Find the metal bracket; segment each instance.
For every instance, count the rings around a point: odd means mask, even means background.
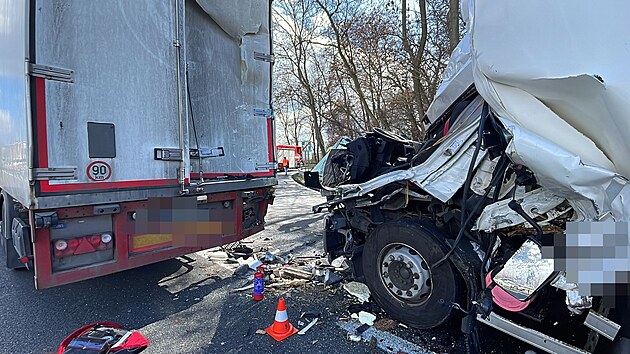
[[[42,180],[73,180],[78,178],[77,169],[76,167],[62,167],[60,168],[51,167],[47,168],[31,168],[31,181]]]
[[[109,205],[104,205],[94,206],[93,211],[94,215],[98,215],[115,214],[120,213],[121,208],[119,204],[107,204]]]
[[[74,71],[67,69],[60,68],[49,66],[37,64],[29,63],[28,65],[29,75],[36,77],[40,77],[49,80],[59,81],[63,82],[74,83]]]
[[[177,148],[154,148],[154,160],[173,161],[182,161],[183,157],[182,150]]]
[[[270,117],[273,115],[273,111],[270,109],[254,108],[253,112],[254,116],[266,117]]]
[[[225,156],[224,149],[223,147],[210,148],[204,147],[202,147],[198,149],[190,149],[190,157],[193,158],[199,158],[218,157]]]
[[[263,170],[276,169],[277,167],[277,163],[273,162],[268,162],[270,163],[263,163],[265,164],[257,163],[256,166],[256,170]]]
[[[58,224],[59,218],[57,213],[55,212],[47,212],[43,213],[35,213],[34,218],[35,222],[35,226],[37,229],[44,228],[49,228]]]
[[[476,316],[478,321],[523,341],[524,342],[550,353],[562,353],[585,354],[590,354],[590,353],[582,349],[573,346],[535,330],[522,326],[500,316],[493,312],[491,312],[489,317],[485,319],[479,314]]]
[[[267,54],[259,52],[254,52],[254,60],[257,60],[272,63],[272,65],[275,61],[275,57],[274,54]]]
[[[614,340],[621,326],[607,318],[603,315],[592,310],[590,310],[584,322],[585,325],[610,340]]]

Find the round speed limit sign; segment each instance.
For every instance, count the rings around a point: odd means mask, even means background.
[[[111,177],[112,171],[111,167],[105,162],[101,161],[94,161],[88,165],[86,172],[88,178],[94,181],[103,181],[108,179]]]

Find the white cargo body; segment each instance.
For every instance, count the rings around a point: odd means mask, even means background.
[[[11,204],[17,204],[33,236],[40,236],[34,225],[40,211],[52,212],[58,209],[140,201],[155,197],[172,197],[264,189],[275,185],[274,128],[271,107],[271,69],[270,2],[266,0],[213,1],[207,0],[130,1],[36,0],[0,0],[0,147],[2,156],[0,166],[0,187]],[[4,220],[5,229],[11,220]]]

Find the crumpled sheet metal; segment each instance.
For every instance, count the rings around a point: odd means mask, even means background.
[[[598,167],[585,164],[580,157],[562,148],[556,144],[506,120],[502,119],[504,125],[512,135],[512,139],[508,145],[507,152],[513,162],[525,165],[533,171],[539,184],[551,192],[566,199],[579,201],[590,200],[594,207],[586,209],[587,204],[581,203],[582,209],[575,209],[579,213],[589,213],[585,215],[581,215],[581,219],[590,220],[603,220],[609,217],[616,221],[630,221],[630,186],[625,178],[612,171]]]
[[[525,222],[525,219],[515,211],[509,208],[508,203],[512,200],[508,198],[486,206],[477,220],[475,229],[487,232],[491,232],[495,230],[517,225]],[[566,198],[557,196],[551,192],[542,188],[531,191],[527,192],[520,203],[523,209],[530,217],[535,218],[546,213],[561,204]]]

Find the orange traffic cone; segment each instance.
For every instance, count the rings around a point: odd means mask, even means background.
[[[267,327],[265,330],[269,335],[278,341],[281,341],[298,332],[298,331],[288,320],[284,298],[280,298],[278,304],[274,322],[271,326]]]

